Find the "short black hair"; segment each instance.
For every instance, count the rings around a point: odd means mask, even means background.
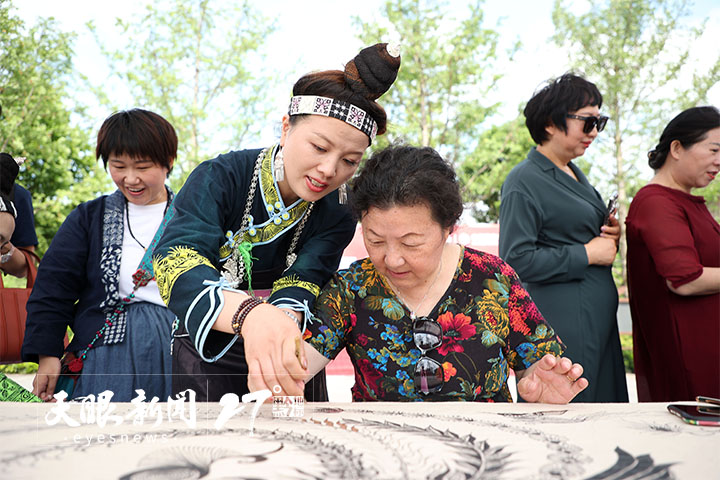
[[[98,133],[96,151],[96,158],[101,158],[106,169],[109,157],[113,155],[121,155],[125,154],[136,159],[142,158],[151,160],[154,164],[167,168],[169,172],[172,168],[171,162],[177,157],[178,138],[173,126],[161,116],[153,112],[141,109],[132,109],[113,113],[103,123]]]
[[[451,228],[456,224],[463,211],[463,204],[457,177],[451,165],[447,162],[434,150],[428,147],[416,147],[404,145],[393,145],[373,154],[366,162],[358,176],[352,182],[352,192],[349,205],[356,219],[359,220],[373,207],[384,210],[397,206],[411,206],[423,204],[430,208],[433,219],[444,228]]]
[[[543,144],[549,138],[545,127],[552,125],[567,133],[566,115],[570,112],[574,112],[586,106],[602,106],[603,98],[595,84],[573,73],[569,72],[556,79],[552,80],[529,100],[523,112],[526,118],[526,125],[534,141],[539,145]]]
[[[706,138],[708,131],[720,127],[720,112],[715,106],[703,106],[686,109],[671,120],[662,132],[659,142],[654,149],[647,153],[649,166],[655,170],[660,169],[664,164],[673,141],[678,140],[684,148],[688,148]]]

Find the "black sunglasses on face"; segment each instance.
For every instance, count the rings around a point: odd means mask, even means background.
[[[603,131],[610,117],[604,116],[597,117],[593,116],[582,116],[571,114],[566,114],[567,118],[582,120],[584,121],[583,132],[587,134],[591,132],[593,128],[597,128],[598,133]]]
[[[435,360],[426,356],[428,351],[438,348],[442,345],[443,331],[442,327],[436,320],[426,317],[421,317],[413,321],[412,329],[413,337],[416,346],[421,352],[421,356],[418,360],[415,368],[414,377],[415,386],[425,395],[437,392],[441,390],[444,384],[444,370],[441,364]]]

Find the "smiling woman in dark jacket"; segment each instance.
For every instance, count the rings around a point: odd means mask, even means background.
[[[56,234],[39,267],[37,279],[27,305],[27,322],[22,354],[24,360],[38,362],[38,372],[33,383],[33,392],[45,400],[52,400],[61,367],[61,358],[79,357],[72,364],[73,371],[81,367],[82,372],[70,398],[111,390],[113,401],[131,401],[137,388],[144,390],[147,397],[166,400],[170,392],[171,357],[169,351],[170,332],[174,316],[164,305],[152,276],[151,254],[156,234],[172,201],[172,193],[164,184],[177,155],[177,137],[174,129],[165,119],[152,112],[136,109],[114,114],[105,120],[99,131],[96,153],[103,161],[118,189],[113,193],[82,204],[70,213]],[[63,344],[67,326],[74,332],[73,340],[64,351]],[[142,281],[135,275],[140,269],[146,278]]]

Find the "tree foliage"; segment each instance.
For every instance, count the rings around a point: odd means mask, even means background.
[[[260,125],[256,119],[264,115],[264,87],[273,80],[260,75],[261,70],[249,67],[263,65],[259,50],[265,37],[273,31],[273,26],[252,9],[249,2],[221,2],[206,0],[175,0],[168,2],[148,5],[143,17],[129,21],[117,19],[120,37],[127,40],[125,44],[115,47],[104,44],[102,35],[95,35],[108,60],[113,74],[128,89],[136,104],[161,114],[176,128],[179,139],[179,157],[173,172],[175,186],[181,184],[197,163],[220,152],[208,151],[209,145],[224,140],[228,146],[240,144],[248,134],[256,133]],[[128,107],[117,104],[118,100],[104,85],[94,88],[103,103],[116,109]]]
[[[381,101],[389,113],[389,139],[379,140],[377,149],[395,138],[414,144],[433,147],[455,166],[474,152],[483,122],[497,109],[497,104],[483,101],[502,76],[493,67],[497,56],[499,35],[495,30],[481,27],[484,19],[481,0],[468,5],[466,11],[451,10],[446,2],[427,0],[388,0],[382,8],[383,22],[365,22],[356,17],[355,23],[363,30],[359,37],[366,45],[400,36],[402,61],[397,81]],[[466,14],[463,19],[454,18],[451,12]]]
[[[464,200],[473,205],[473,215],[478,221],[487,222],[497,222],[499,217],[500,191],[506,177],[512,168],[525,158],[529,150],[535,145],[524,123],[524,117],[520,116],[514,120],[496,126],[492,126],[481,134],[473,151],[468,160],[462,163],[458,170],[459,179],[464,189]]]
[[[105,174],[99,170],[89,149],[88,133],[71,122],[71,115],[82,111],[66,106],[73,68],[71,63],[73,35],[59,31],[56,23],[51,19],[40,19],[36,25],[27,27],[22,20],[12,14],[9,1],[0,1],[0,104],[3,110],[0,119],[0,151],[6,151],[15,156],[27,157],[27,161],[21,168],[18,181],[31,191],[35,210],[36,229],[39,239],[39,251],[44,251],[67,214],[78,203],[96,196],[106,185]]]
[[[555,1],[552,17],[556,28],[555,41],[568,49],[571,65],[583,73],[598,86],[604,97],[603,109],[611,118],[606,131],[600,135],[609,137],[604,148],[614,160],[608,172],[619,195],[620,205],[618,218],[623,226],[630,198],[641,185],[637,163],[648,169],[645,153],[655,146],[661,128],[682,109],[705,102],[708,90],[715,84],[720,73],[720,56],[716,50],[710,53],[714,63],[702,72],[692,65],[690,53],[703,31],[704,25],[692,29],[682,21],[689,13],[688,0],[599,0],[589,2],[590,8],[585,13],[575,14],[571,11],[579,7],[578,2]],[[625,240],[620,243],[621,277],[625,280]]]

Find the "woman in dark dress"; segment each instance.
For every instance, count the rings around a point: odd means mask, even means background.
[[[655,170],[655,177],[633,197],[626,221],[628,249],[628,284],[633,325],[634,359],[639,400],[655,402],[692,400],[698,395],[720,398],[720,226],[708,210],[703,197],[692,194],[693,189],[707,187],[720,170],[720,113],[716,107],[695,107],[682,112],[667,125],[657,146],[648,154],[650,167]]]
[[[192,389],[201,401],[218,401],[225,393],[245,394],[254,375],[271,385],[278,385],[290,395],[302,395],[304,385],[288,376],[274,355],[282,349],[282,339],[299,335],[320,288],[338,267],[343,251],[354,235],[355,223],[343,202],[344,183],[353,175],[376,134],[386,132],[386,113],[376,101],[394,82],[400,63],[399,49],[379,43],[360,52],[342,71],[334,70],[306,74],[296,82],[287,115],[283,116],[280,143],[269,148],[231,152],[203,163],[192,172],[175,201],[176,212],[158,246],[154,264],[161,295],[179,319],[173,342],[173,393]],[[317,401],[327,399],[323,377],[305,391],[308,398]]]
[[[534,95],[525,108],[526,124],[537,146],[532,149],[525,160],[513,168],[503,185],[501,195],[499,253],[516,271],[541,312],[567,347],[566,355],[583,365],[590,386],[574,399],[579,402],[626,402],[628,398],[623,362],[616,317],[618,297],[611,270],[619,238],[619,224],[613,215],[604,225],[607,211],[603,199],[572,160],[583,155],[609,120],[600,114],[602,96],[595,85],[576,75],[566,74],[551,83]]]

